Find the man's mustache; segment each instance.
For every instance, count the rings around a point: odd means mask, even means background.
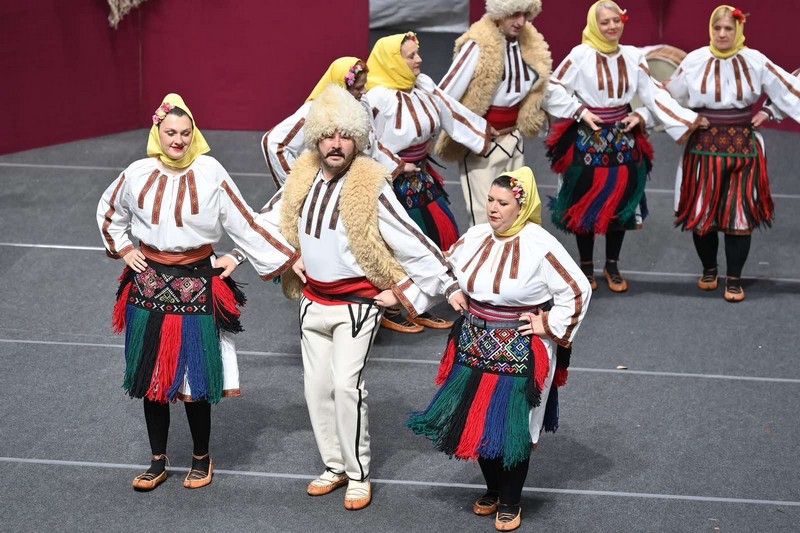
[[[332,149],[327,153],[325,157],[327,158],[332,156],[336,156],[345,157],[345,156],[342,150],[337,148],[333,148],[335,149]]]

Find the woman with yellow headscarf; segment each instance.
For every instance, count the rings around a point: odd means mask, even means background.
[[[328,85],[334,84],[344,88],[359,102],[365,93],[369,69],[362,59],[347,56],[334,60],[313,89],[303,105],[293,114],[265,133],[262,138],[261,147],[269,171],[277,188],[281,188],[287,179],[296,159],[306,150],[303,127],[312,102]],[[372,139],[367,152],[372,157],[392,171],[398,170],[399,164]]]
[[[455,140],[476,153],[483,154],[488,148],[491,140],[490,127],[486,121],[440,90],[430,78],[421,72],[420,43],[412,32],[385,37],[377,41],[367,61],[370,73],[367,85],[368,91],[364,98],[373,117],[376,137],[383,147],[383,152],[390,155],[396,163],[392,175],[395,194],[419,229],[441,249],[448,249],[458,238],[459,232],[444,189],[444,181],[428,162],[433,137],[443,128]],[[414,319],[415,324],[401,316],[399,310],[387,310],[382,322],[383,326],[396,331],[411,333],[422,331],[422,326],[440,329],[447,329],[452,323],[426,313]]]
[[[298,254],[275,229],[259,226],[254,213],[241,196],[234,182],[217,160],[204,154],[210,150],[189,108],[178,94],[168,94],[154,112],[147,147],[147,157],[129,165],[102,195],[95,214],[108,256],[126,262],[119,286],[113,320],[114,332],[125,332],[125,371],[123,387],[130,397],[143,399],[145,418],[152,453],[150,469],[133,479],[134,490],[151,491],[166,480],[166,455],[170,402],[183,399],[193,439],[193,461],[183,486],[196,489],[210,484],[214,465],[209,456],[210,408],[223,397],[240,395],[238,366],[232,335],[242,330],[238,316],[246,298],[229,276],[246,257],[265,280],[272,279],[291,266]],[[213,247],[225,231],[242,251],[215,258]]]
[[[757,51],[744,46],[747,14],[732,6],[722,4],[712,12],[709,23],[710,45],[695,50],[687,55],[667,85],[669,92],[680,102],[697,111],[711,123],[711,127],[696,131],[688,142],[677,174],[675,206],[676,224],[693,233],[693,241],[703,269],[697,285],[700,290],[711,291],[718,288],[718,232],[724,233],[727,274],[724,298],[733,303],[746,298],[741,283],[742,271],[749,252],[752,232],[757,228],[770,226],[774,217],[763,139],[757,130],[773,114],[769,108],[756,110],[755,105],[765,92],[772,101],[772,107],[800,122],[800,81]]]
[[[552,115],[571,120],[554,125],[547,143],[552,169],[560,175],[558,195],[552,205],[552,220],[557,228],[576,235],[581,267],[592,286],[596,288],[593,256],[595,235],[606,235],[604,275],[612,292],[624,292],[629,288],[618,267],[625,231],[641,228],[647,213],[645,186],[653,157],[652,147],[645,137],[643,115],[652,116],[665,125],[666,132],[678,142],[683,142],[697,126],[698,114],[680,106],[663,87],[651,78],[644,54],[639,48],[620,44],[629,15],[613,1],[601,0],[593,4],[588,12],[581,44],[573,48],[551,78],[552,93],[545,108]],[[637,95],[645,107],[633,113],[630,104]]]
[[[468,308],[452,328],[436,381],[441,387],[426,410],[412,415],[406,425],[415,432],[432,440],[437,448],[452,457],[478,461],[486,481],[487,492],[474,503],[473,510],[478,515],[495,515],[498,530],[514,530],[521,522],[520,496],[528,470],[531,450],[538,444],[542,431],[554,432],[558,426],[558,388],[566,383],[571,346],[588,306],[592,291],[585,276],[560,243],[541,226],[541,204],[533,172],[527,166],[495,178],[488,196],[487,207],[489,222],[471,227],[448,252],[447,257],[461,289],[468,298]]]

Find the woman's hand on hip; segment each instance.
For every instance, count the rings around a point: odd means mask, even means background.
[[[545,331],[543,321],[543,315],[540,313],[536,314],[532,313],[524,313],[520,315],[520,320],[528,323],[516,328],[523,335],[528,336],[532,335],[545,336]]]
[[[148,266],[146,262],[144,254],[138,249],[134,248],[125,255],[124,254],[123,259],[127,265],[129,267],[136,272],[139,273],[143,272]]]

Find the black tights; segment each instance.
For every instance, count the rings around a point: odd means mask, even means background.
[[[161,455],[166,453],[170,418],[169,403],[157,403],[144,398],[144,411],[152,455]],[[205,401],[196,402],[184,402],[185,409],[193,441],[193,454],[199,456],[208,454],[211,425],[211,405]]]
[[[725,246],[725,251],[727,266],[727,277],[740,278],[742,273],[743,268],[749,253],[751,241],[751,235],[734,235],[724,234]],[[693,232],[693,241],[704,270],[709,271],[717,268],[717,255],[719,244],[719,237],[717,232],[712,232],[701,236]]]
[[[526,459],[509,470],[504,469],[502,459],[489,459],[479,458],[478,461],[487,485],[487,493],[494,495],[499,495],[500,504],[504,506],[517,507],[520,505],[522,489],[528,473],[529,459]]]
[[[625,234],[625,230],[620,230],[616,231],[609,231],[606,235],[606,262],[611,261],[615,262],[619,260],[623,241]],[[576,234],[576,239],[581,263],[589,263],[593,262],[593,254],[595,234],[591,233],[589,234]]]

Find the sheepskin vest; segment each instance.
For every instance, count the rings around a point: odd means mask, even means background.
[[[456,40],[455,53],[456,55],[467,41],[472,40],[478,44],[480,51],[478,64],[467,90],[460,102],[478,115],[484,116],[489,109],[494,94],[504,75],[504,59],[506,39],[494,20],[485,14],[481,19],[473,24],[468,31]],[[524,137],[535,136],[544,124],[546,117],[540,107],[545,95],[552,69],[552,60],[548,45],[541,34],[530,23],[526,23],[518,38],[523,60],[529,66],[535,70],[539,77],[529,92],[521,102],[516,127]],[[470,150],[455,141],[445,132],[441,132],[435,148],[436,153],[446,160],[462,160]]]
[[[383,186],[391,177],[386,168],[367,156],[357,155],[345,176],[340,179],[345,180],[339,198],[340,219],[349,237],[349,246],[358,264],[364,271],[367,279],[380,290],[387,289],[405,278],[406,274],[397,262],[388,246],[381,236],[378,225],[378,201]],[[283,189],[282,203],[280,217],[280,232],[294,248],[300,249],[298,226],[304,204],[320,168],[320,158],[316,151],[307,151],[297,159]],[[290,299],[297,300],[302,295],[303,284],[291,269],[281,275],[284,294]]]

